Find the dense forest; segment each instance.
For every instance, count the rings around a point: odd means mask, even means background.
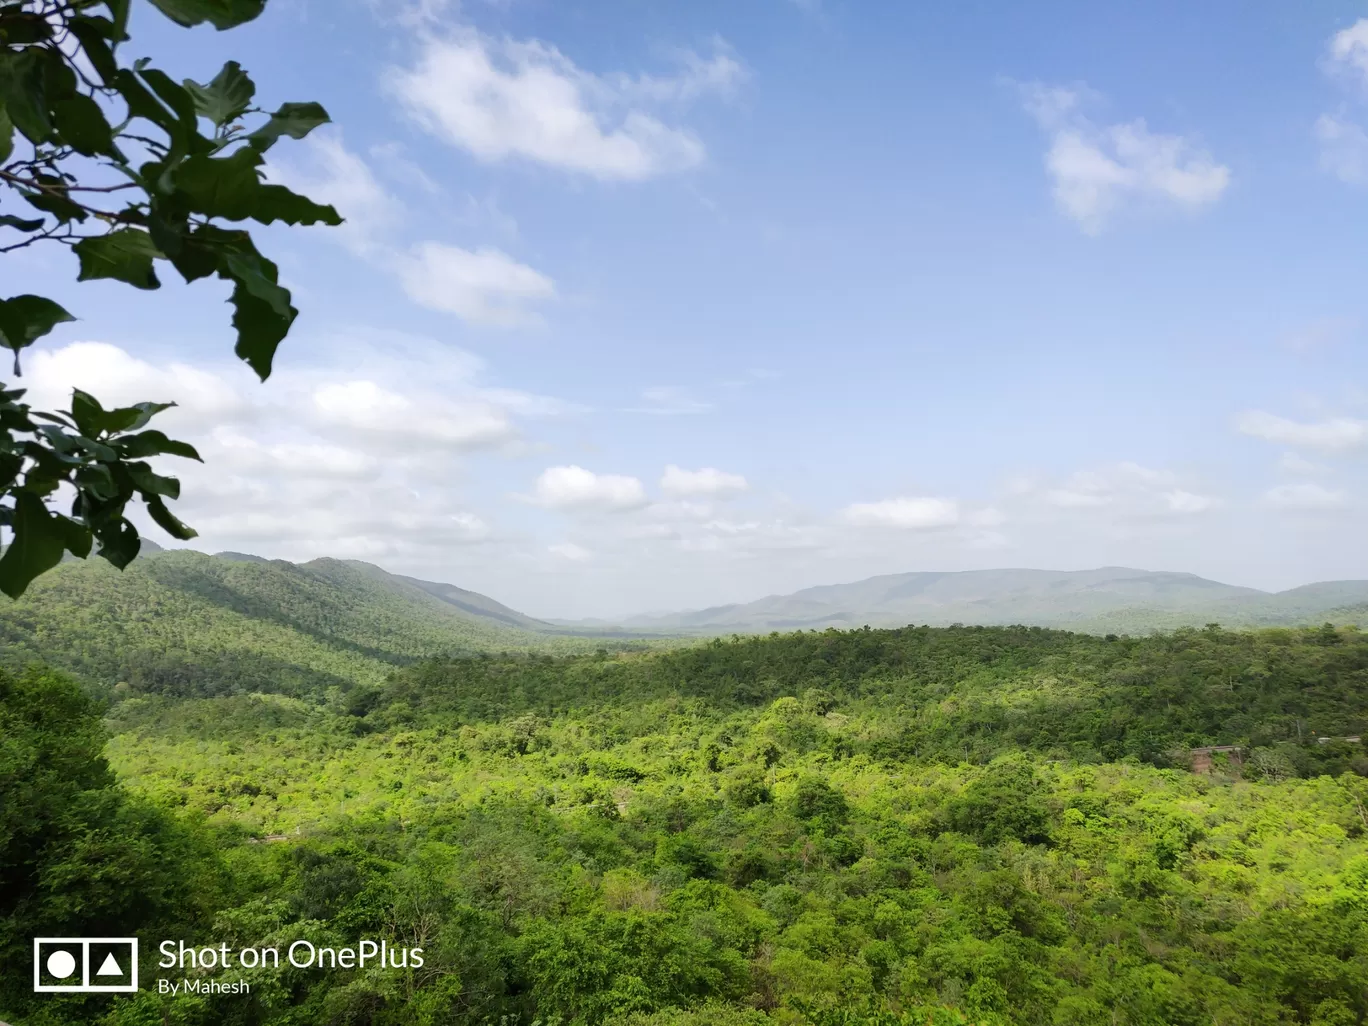
[[[35,667],[0,675],[0,1018],[21,1026],[169,1024],[498,1024],[502,1026],[908,1026],[926,1024],[1096,1026],[1368,1023],[1368,749],[1351,739],[1368,733],[1368,637],[1349,627],[1233,632],[1214,627],[1132,639],[1021,627],[810,632],[724,640],[660,651],[476,653],[416,661],[377,677],[319,677],[217,692],[152,678],[114,683]],[[250,994],[161,994],[147,982],[135,997],[30,994],[31,937],[132,933],[145,938],[143,980],[158,979],[154,937],[196,944],[355,946],[366,937],[425,951],[421,968],[175,970],[173,975],[248,981]],[[1190,753],[1204,746],[1238,746],[1199,774]]]

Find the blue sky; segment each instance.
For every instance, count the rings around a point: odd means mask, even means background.
[[[1322,579],[1366,578],[1368,257],[1368,7],[1362,3],[910,4],[761,0],[744,3],[273,0],[259,22],[227,33],[179,30],[141,6],[134,46],[176,75],[206,79],[229,57],[253,73],[263,103],[318,98],[337,123],[305,142],[277,148],[271,175],[339,206],[345,228],[260,232],[303,310],[266,386],[232,363],[228,313],[209,284],[145,295],[104,283],[76,286],[66,253],[31,253],[10,275],[65,302],[80,318],[28,361],[35,395],[57,403],[73,382],[114,398],[179,398],[171,426],[202,444],[210,466],[186,471],[182,514],[203,533],[196,546],[302,559],[334,554],[480,590],[536,615],[601,616],[713,604],[877,573],[1010,566],[1076,569],[1106,564],[1182,570],[1271,590]]]

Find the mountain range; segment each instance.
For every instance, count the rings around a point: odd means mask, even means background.
[[[819,586],[749,602],[686,612],[625,618],[620,627],[704,634],[735,632],[746,633],[832,627],[974,624],[1030,624],[1094,633],[1123,632],[1134,633],[1216,622],[1228,627],[1289,625],[1315,622],[1368,623],[1368,581],[1323,582],[1274,593],[1220,583],[1191,574],[1111,567],[1082,571],[1011,569],[952,572],[918,572],[877,576],[851,583]],[[564,628],[604,626],[603,621],[551,621]]]

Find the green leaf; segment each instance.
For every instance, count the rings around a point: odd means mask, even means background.
[[[170,19],[183,26],[191,27],[207,22],[219,30],[231,28],[257,18],[264,8],[265,0],[151,0],[152,4]]]
[[[35,51],[39,56],[43,75],[45,96],[50,104],[76,95],[78,80],[75,72],[58,50],[51,48],[42,48]]]
[[[0,101],[0,165],[8,160],[13,151],[13,142],[14,126],[4,105]]]
[[[20,597],[35,578],[58,564],[64,552],[69,551],[82,558],[88,555],[91,547],[90,531],[74,520],[50,512],[39,497],[24,489],[15,493],[15,504],[12,522],[13,540],[0,559],[0,590],[13,599]]]
[[[82,468],[74,474],[74,483],[80,495],[93,496],[98,503],[108,503],[118,498],[119,490],[109,466],[105,464],[97,463]]]
[[[123,569],[136,558],[142,546],[136,528],[126,519],[120,518],[116,523],[97,532],[100,544],[97,554],[119,569]]]
[[[158,69],[145,67],[140,70],[141,78],[150,86],[157,97],[175,112],[176,118],[175,130],[167,128],[173,139],[173,155],[177,156],[212,149],[212,143],[199,134],[198,118],[193,99],[183,86]]]
[[[82,223],[86,218],[86,213],[79,204],[72,203],[64,194],[42,193],[20,193],[30,206],[52,216],[64,224],[71,220]]]
[[[319,126],[330,122],[330,117],[322,106],[315,102],[284,104],[271,116],[266,124],[246,136],[248,143],[260,152],[264,152],[283,136],[295,139],[302,139]]]
[[[290,303],[290,292],[277,284],[279,271],[274,263],[264,257],[252,247],[248,236],[245,246],[227,251],[224,257],[224,265],[228,276],[255,297],[263,301],[279,316],[291,316],[295,312]]]
[[[105,18],[85,15],[81,15],[70,19],[68,26],[85,55],[100,76],[103,84],[112,86],[118,71],[117,63],[114,57],[111,42],[117,41],[118,34],[114,24]]]
[[[173,402],[160,403],[142,402],[130,407],[117,408],[108,412],[108,429],[112,434],[138,430],[144,427],[153,416],[177,405]]]
[[[141,78],[165,104],[174,111],[181,122],[189,126],[192,131],[198,131],[197,116],[193,98],[183,85],[175,81],[162,71],[148,66],[140,69]]]
[[[80,465],[92,458],[101,461],[112,462],[118,460],[118,453],[109,446],[82,434],[69,434],[54,427],[43,425],[37,431],[46,437],[55,454],[63,456],[66,462],[72,465]]]
[[[233,323],[239,334],[235,353],[250,365],[263,381],[269,376],[275,350],[286,335],[298,312],[291,304],[289,291],[277,284],[278,272],[276,265],[257,252],[245,232],[238,234],[234,247],[226,250],[219,274],[236,282],[230,301],[235,307]]]
[[[35,295],[26,294],[0,301],[0,341],[15,352],[14,373],[19,374],[19,351],[47,334],[58,324],[76,320],[71,314],[54,301]]]
[[[286,336],[298,311],[288,304],[288,291],[277,286],[276,290],[287,298],[287,312],[283,315],[273,303],[260,298],[240,282],[234,289],[230,300],[235,308],[233,324],[238,333],[235,353],[253,368],[263,382],[270,376],[274,353],[279,344]]]
[[[87,95],[78,94],[53,104],[54,123],[61,140],[83,155],[109,154],[114,147],[112,130],[98,104]]]
[[[157,98],[131,70],[121,68],[115,76],[114,87],[120,94],[128,108],[129,116],[143,118],[161,127],[170,136],[173,150],[181,154],[188,153],[193,124],[189,131],[180,117]]]
[[[187,158],[176,171],[174,180],[177,189],[187,197],[193,211],[213,217],[221,217],[231,220],[242,220],[250,217],[258,202],[261,183],[258,167],[264,161],[259,152],[244,146],[227,157],[212,157],[202,154]]]
[[[40,411],[31,411],[30,415],[34,420],[39,420],[69,428],[75,429],[75,425],[68,418],[58,414]]]
[[[83,390],[74,388],[70,411],[73,420],[82,434],[93,438],[107,430],[108,415],[96,398]]]
[[[52,191],[21,191],[22,198],[36,209],[53,215],[63,224],[73,221],[84,222],[88,215],[84,208],[70,199],[64,184],[58,180],[52,180],[47,176],[34,176],[43,184],[52,186]]]
[[[50,332],[57,324],[74,321],[75,317],[57,303],[47,298],[29,294],[25,294],[0,301],[0,332],[4,337],[4,344],[14,348],[24,347]]]
[[[257,202],[250,216],[255,220],[264,224],[280,221],[293,225],[311,225],[319,223],[335,226],[341,224],[343,220],[332,205],[319,204],[280,185],[268,184],[260,186]]]
[[[180,521],[169,511],[160,497],[154,494],[144,497],[147,508],[154,521],[173,537],[179,540],[189,540],[197,536],[197,532]]]
[[[102,235],[83,239],[73,247],[80,261],[79,281],[107,278],[123,281],[141,289],[149,290],[158,288],[160,284],[153,268],[153,260],[160,255],[147,232],[131,228],[123,228]]]
[[[180,493],[180,482],[175,478],[156,474],[144,463],[125,464],[125,470],[144,498],[150,495],[164,496],[173,500],[178,498]]]
[[[48,113],[48,101],[42,56],[40,48],[28,48],[21,50],[0,50],[0,106],[4,107],[12,124],[34,144],[46,142],[52,136],[52,127]]]
[[[186,78],[183,83],[184,88],[193,100],[197,113],[221,128],[233,122],[245,112],[255,94],[256,86],[236,61],[228,61],[208,85],[202,85]]]
[[[6,42],[12,45],[25,45],[43,42],[52,37],[52,25],[38,12],[9,11],[5,27]]]
[[[186,240],[171,261],[187,283],[195,281],[213,274],[219,267],[221,262],[215,249],[192,236]],[[202,230],[194,234],[202,235]]]
[[[0,453],[0,489],[8,491],[17,478],[23,467],[24,461],[20,454],[6,453]]]
[[[113,33],[112,38],[119,43],[128,39],[127,27],[131,5],[131,0],[105,0],[107,6],[110,10],[113,22]]]
[[[162,432],[155,430],[147,430],[135,435],[117,439],[113,445],[127,458],[143,458],[162,454],[179,456],[203,462],[195,448],[187,443],[170,439]]]
[[[0,226],[13,228],[20,231],[30,232],[39,230],[44,224],[44,219],[25,219],[12,215],[0,215]]]

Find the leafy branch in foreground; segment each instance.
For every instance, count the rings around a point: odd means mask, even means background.
[[[341,224],[333,208],[308,199],[262,177],[265,154],[279,139],[303,137],[330,118],[318,103],[284,103],[272,113],[254,104],[256,86],[237,62],[230,61],[208,83],[177,82],[144,59],[122,64],[131,0],[0,0],[0,252],[14,252],[44,241],[70,246],[79,263],[78,280],[113,279],[147,291],[160,288],[156,265],[168,262],[188,282],[214,276],[231,283],[236,352],[264,381],[277,348],[298,315],[275,264],[257,250],[248,231],[221,222]],[[18,401],[23,392],[3,390],[4,430],[0,431],[0,523],[12,531],[12,545],[0,561],[0,590],[15,596],[66,551],[85,557],[96,538],[100,554],[121,567],[138,554],[137,531],[123,515],[126,503],[136,494],[157,522],[178,539],[193,536],[166,509],[164,499],[176,497],[175,481],[153,474],[141,457],[165,454],[194,455],[193,449],[156,433],[139,431],[166,404],[146,404],[105,412],[91,396],[77,392],[67,417],[35,414]],[[74,317],[45,296],[21,295],[0,300],[0,341],[15,352],[14,374],[20,375],[19,352]],[[266,0],[148,0],[165,15],[185,27],[206,23],[223,30],[256,18]],[[72,520],[52,513],[45,507],[64,481],[77,491]],[[144,452],[131,440],[158,434],[170,448]]]
[[[0,483],[14,504],[0,507],[0,525],[10,528],[15,539],[0,558],[0,591],[17,598],[34,578],[59,563],[66,550],[84,559],[90,552],[93,540],[99,543],[98,554],[121,569],[135,558],[141,544],[136,530],[123,515],[128,501],[141,497],[154,521],[176,539],[187,540],[196,534],[169,511],[164,500],[179,498],[180,485],[176,479],[155,473],[145,459],[163,454],[200,460],[194,447],[145,427],[153,416],[174,404],[141,403],[131,407],[106,411],[94,397],[78,389],[73,392],[71,411],[55,414],[36,412],[20,401],[24,390],[0,391]],[[69,517],[48,509],[47,502],[64,484],[76,492]]]

